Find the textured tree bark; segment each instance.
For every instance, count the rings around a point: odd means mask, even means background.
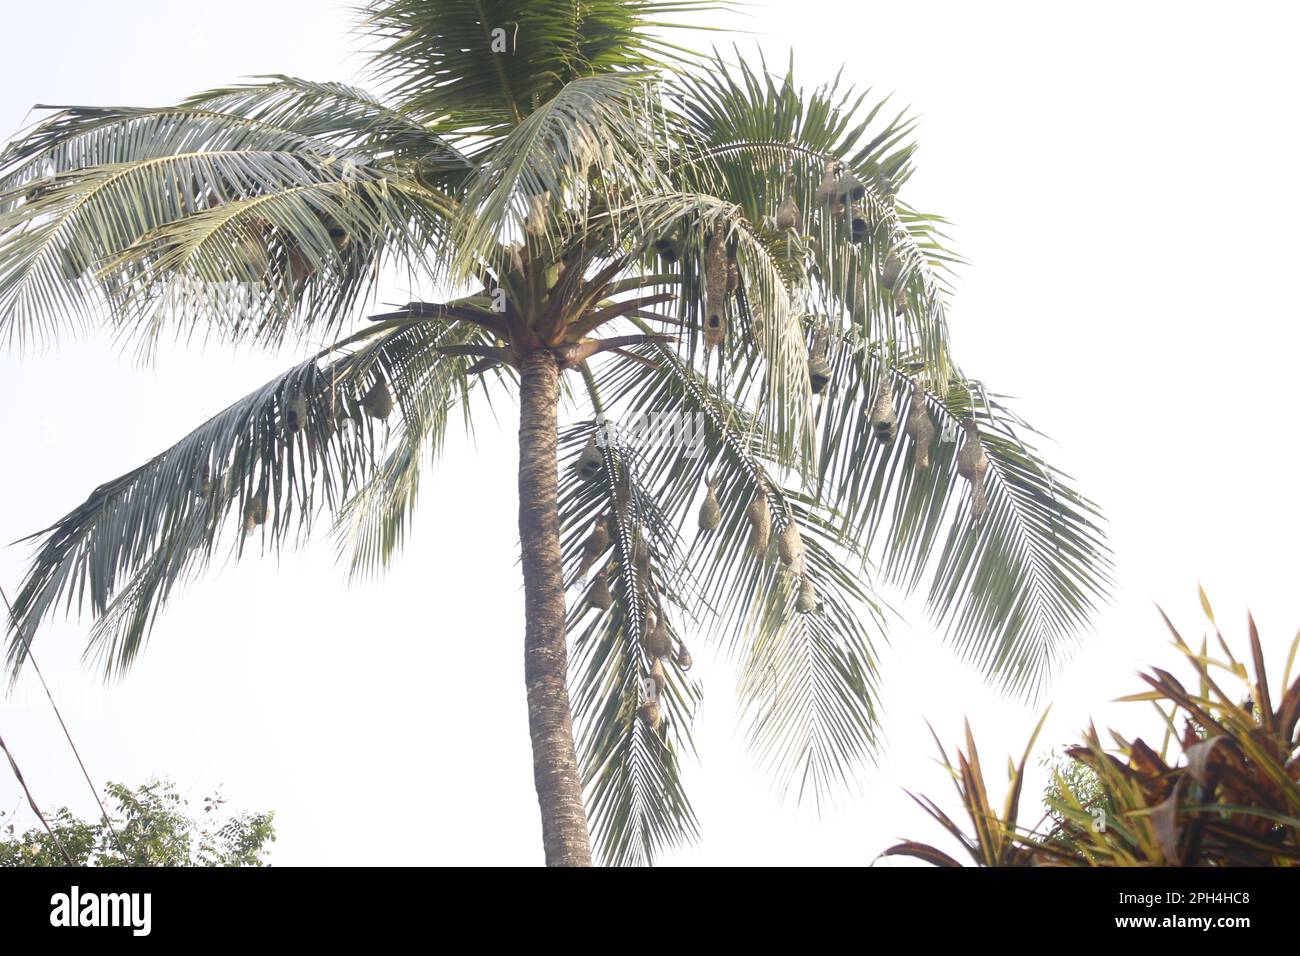
[[[521,364],[519,451],[519,518],[526,613],[525,676],[536,788],[541,812],[546,863],[551,866],[591,866],[590,841],[575,752],[567,679],[564,588],[558,513],[557,420],[560,372],[553,354],[539,349],[525,356]]]

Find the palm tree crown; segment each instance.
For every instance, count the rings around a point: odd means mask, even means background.
[[[81,326],[106,325],[146,349],[170,328],[219,344],[332,341],[133,471],[96,488],[83,504],[37,535],[38,552],[16,601],[8,660],[16,674],[34,629],[61,604],[89,609],[95,620],[89,646],[110,672],[130,665],[167,598],[216,555],[281,548],[327,521],[361,573],[383,568],[402,541],[420,481],[454,413],[507,390],[521,394],[521,534],[529,609],[528,676],[534,744],[553,737],[560,749],[537,763],[563,777],[570,698],[582,799],[548,805],[539,768],[543,815],[586,811],[603,860],[638,863],[695,834],[696,822],[678,772],[700,687],[689,676],[690,642],[712,640],[734,658],[754,751],[783,783],[816,800],[869,761],[877,734],[875,645],[887,624],[876,586],[925,587],[929,608],[961,653],[1010,690],[1038,691],[1109,586],[1109,558],[1095,506],[1034,451],[1031,428],[951,358],[944,310],[952,264],[937,218],[914,210],[900,195],[913,170],[912,120],[837,82],[806,93],[787,72],[691,55],[669,41],[668,20],[710,4],[573,0],[381,0],[362,14],[382,99],[352,86],[271,75],[158,108],[57,108],[0,155],[0,339],[21,349]],[[439,295],[367,316],[380,274],[396,274]],[[583,819],[547,830],[548,859],[574,863],[559,848]],[[556,400],[572,411],[557,435]]]

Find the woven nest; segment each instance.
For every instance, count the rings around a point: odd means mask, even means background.
[[[587,592],[586,599],[590,605],[601,610],[609,610],[613,603],[613,597],[608,584],[608,576],[603,572],[595,577]]]
[[[887,370],[882,372],[882,377],[878,393],[870,414],[870,423],[872,427],[874,436],[881,442],[886,443],[892,442],[895,437],[898,417],[893,402],[893,397]]]
[[[936,429],[929,415],[926,405],[926,396],[924,388],[918,382],[914,382],[912,388],[911,403],[904,431],[915,444],[915,465],[918,470],[926,470],[930,464],[930,450],[936,433]]]
[[[716,530],[719,526],[721,521],[721,510],[720,503],[711,484],[706,484],[706,496],[701,506],[699,514],[699,526],[701,530],[709,532]]]
[[[825,358],[814,356],[808,360],[808,370],[811,389],[814,394],[821,394],[830,383],[832,376],[832,369],[829,363]]]
[[[588,440],[574,466],[580,477],[587,481],[595,479],[603,468],[603,457],[593,435]]]
[[[361,406],[367,414],[376,419],[386,419],[392,412],[394,405],[392,395],[386,382],[382,379],[377,379],[361,400]]]
[[[657,699],[650,699],[643,702],[638,709],[638,715],[643,722],[652,730],[657,731],[661,725],[662,721],[662,709]]]
[[[804,553],[804,546],[796,522],[790,517],[777,539],[778,554],[783,564],[797,574],[801,572]]]

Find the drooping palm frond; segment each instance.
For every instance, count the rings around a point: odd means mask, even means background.
[[[783,242],[787,257],[800,263],[806,278],[800,290],[807,310],[824,313],[830,322],[860,328],[864,335],[897,351],[919,352],[942,391],[950,372],[944,274],[957,257],[943,247],[938,229],[943,220],[919,214],[896,198],[898,189],[910,176],[915,122],[902,113],[882,119],[886,99],[866,109],[867,92],[840,88],[839,79],[806,95],[797,87],[792,66],[779,78],[741,62],[734,68],[717,56],[710,69],[687,73],[671,98],[694,146],[676,163],[675,174],[684,182],[705,183],[738,203],[755,226],[770,230],[772,243]],[[775,228],[775,211],[787,192],[787,176],[793,177],[791,194],[802,211],[803,230],[781,235]],[[844,201],[820,199],[817,191],[829,163],[839,165],[838,179],[862,194]],[[893,290],[879,280],[885,262],[892,254],[903,267],[900,282],[909,294],[901,314]],[[853,219],[863,220],[860,238],[854,239]]]
[[[651,499],[673,528],[692,523],[703,482],[711,480],[722,501],[722,517],[716,531],[696,533],[681,561],[692,573],[678,586],[695,641],[716,640],[739,665],[741,706],[748,716],[750,745],[779,788],[822,803],[838,784],[858,780],[873,752],[877,729],[874,643],[884,628],[880,609],[858,578],[859,556],[839,543],[837,522],[778,481],[788,462],[746,410],[735,405],[684,364],[668,344],[647,344],[634,350],[651,364],[610,358],[595,374],[610,433],[623,435],[637,451],[636,459]],[[796,581],[777,558],[775,540],[788,522],[796,522],[803,536],[805,573],[816,589],[818,608],[810,614],[795,611]],[[775,524],[770,550],[760,557],[750,553],[745,510],[761,481],[766,482]]]
[[[306,535],[320,512],[335,514],[376,467],[375,452],[388,428],[377,415],[382,409],[375,396],[386,393],[400,413],[399,431],[422,436],[438,430],[461,377],[445,367],[463,365],[463,358],[440,355],[431,345],[477,340],[483,331],[470,323],[443,325],[401,323],[375,327],[321,352],[282,374],[217,415],[148,463],[94,490],[85,503],[34,537],[42,543],[15,600],[7,662],[15,675],[26,655],[26,642],[60,605],[71,611],[88,611],[97,619],[90,650],[101,655],[109,673],[120,670],[133,660],[158,612],[176,585],[198,572],[222,549],[239,557],[253,538],[274,551]]]
[[[930,447],[930,467],[917,469],[915,443],[901,434],[888,445],[874,438],[868,415],[883,375],[888,375],[900,422],[910,413],[909,382],[927,378],[921,362],[889,362],[878,346],[854,334],[837,338],[830,351],[834,383],[824,396],[820,412],[820,497],[842,517],[842,536],[859,543],[892,581],[909,591],[929,580],[927,603],[958,652],[1008,689],[1031,693],[1041,690],[1109,590],[1111,564],[1096,505],[1077,491],[1069,477],[1050,465],[1031,443],[1036,432],[1010,409],[976,384],[952,384],[945,398],[926,390],[926,410],[940,433]],[[988,512],[977,521],[970,510],[970,492],[955,470],[960,421],[973,416],[991,465],[987,484]]]
[[[796,610],[799,582],[771,559],[752,583],[756,592],[766,596],[752,608],[740,670],[740,702],[749,719],[749,744],[781,792],[822,805],[840,788],[860,782],[863,770],[874,760],[879,738],[878,680],[873,639],[884,633],[884,618],[876,599],[852,567],[837,553],[835,531],[825,518],[790,496],[793,517],[801,531],[808,577],[817,583],[817,607],[808,613]]]
[[[646,648],[647,620],[652,614],[666,621],[675,640],[682,641],[681,619],[691,612],[692,587],[674,522],[661,511],[636,450],[617,433],[594,422],[574,428],[562,441],[561,519],[565,535],[565,553],[575,596],[568,613],[572,644],[574,718],[590,820],[602,858],[611,865],[648,864],[660,851],[693,840],[699,827],[681,779],[680,751],[693,749],[689,725],[701,690],[682,667],[680,653],[661,661],[667,682],[662,691],[649,692],[653,661]],[[584,569],[584,546],[597,522],[613,523],[608,552],[600,554],[594,566]],[[599,436],[603,466],[590,479],[575,468],[589,439]],[[588,601],[589,582],[602,573],[610,588],[611,608],[601,609]],[[653,695],[663,715],[663,727],[653,727],[638,715],[639,706]],[[644,567],[634,556],[639,547],[647,549]]]
[[[709,237],[718,225],[737,263],[738,291],[724,306],[728,324],[726,370],[718,368],[717,375],[730,377],[739,403],[762,410],[757,422],[769,441],[779,447],[780,461],[809,475],[816,458],[814,410],[807,369],[807,353],[794,284],[773,242],[744,219],[740,207],[712,194],[671,191],[620,207],[639,227],[640,241],[630,251],[644,255],[654,239],[670,233],[681,238],[681,255],[672,272],[657,278],[655,288],[669,288],[677,292],[675,318],[678,325],[696,332],[704,323],[703,291]],[[679,359],[692,366],[699,359],[698,336],[692,333]],[[650,330],[643,320],[633,315],[630,320],[640,329]],[[725,359],[720,355],[715,361],[721,366]]]
[[[369,136],[372,122],[362,115],[350,132],[337,126],[320,138],[252,116],[188,107],[147,110],[80,108],[62,110],[7,148],[0,162],[4,185],[0,197],[0,339],[22,346],[49,339],[63,326],[79,326],[102,316],[130,333],[151,338],[168,318],[188,333],[212,331],[273,341],[308,327],[333,332],[373,285],[376,267],[387,261],[423,273],[428,250],[439,246],[450,201],[418,184],[412,168],[382,162],[345,140]]]

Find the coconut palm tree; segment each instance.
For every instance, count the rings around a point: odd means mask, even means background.
[[[14,606],[7,664],[16,675],[36,628],[59,605],[72,604],[94,616],[89,648],[111,674],[131,664],[166,600],[216,556],[281,550],[324,522],[336,531],[358,574],[384,568],[402,542],[425,463],[435,458],[450,417],[508,391],[519,401],[519,522],[526,615],[524,647],[529,723],[547,863],[589,863],[591,822],[601,860],[640,863],[697,832],[679,769],[699,692],[684,639],[709,640],[733,658],[755,753],[782,784],[815,801],[869,765],[877,734],[875,647],[887,623],[877,587],[928,588],[929,610],[965,656],[1010,690],[1039,689],[1108,586],[1108,555],[1094,506],[1033,450],[1031,429],[951,359],[944,310],[952,264],[936,220],[899,198],[913,168],[912,121],[837,83],[805,93],[789,73],[685,53],[662,21],[709,5],[653,0],[378,0],[363,11],[380,98],[352,86],[272,75],[158,108],[58,108],[14,140],[0,159],[0,337],[18,350],[84,327],[105,327],[146,349],[169,329],[210,343],[279,346],[331,341],[33,536],[38,548]],[[373,305],[380,276],[396,276],[429,295],[391,309]]]

